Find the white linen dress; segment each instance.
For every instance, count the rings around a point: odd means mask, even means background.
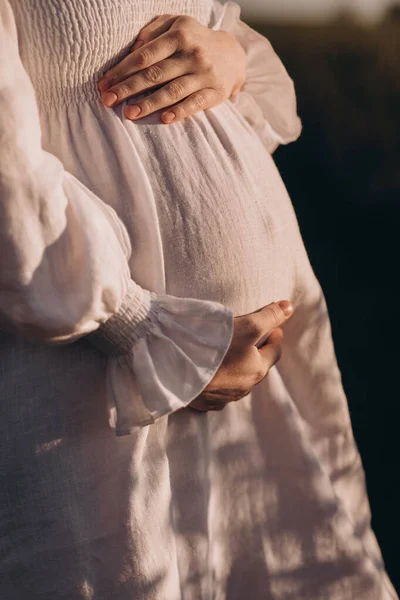
[[[0,594],[1,600],[386,600],[395,598],[371,527],[363,470],[354,439],[333,345],[324,297],[307,258],[290,200],[270,154],[278,144],[291,142],[301,133],[292,81],[267,41],[240,21],[238,5],[199,0],[0,0],[0,311],[3,332],[0,338]],[[192,15],[205,25],[233,31],[247,52],[247,83],[238,97],[174,125],[161,124],[159,112],[133,123],[123,116],[124,105],[108,110],[101,103],[96,84],[99,77],[126,54],[140,29],[154,16],[166,13]],[[246,314],[280,299],[292,299],[297,311],[285,327],[284,358],[249,396],[219,412],[196,413],[185,408],[211,380],[222,361],[231,340],[234,315]]]

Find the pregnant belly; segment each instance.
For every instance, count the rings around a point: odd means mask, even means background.
[[[304,251],[292,205],[274,162],[251,127],[246,123],[232,103],[228,101],[213,109],[199,113],[186,121],[167,126],[161,123],[157,112],[134,123],[124,119],[121,105],[113,112],[100,105],[85,103],[57,114],[57,119],[47,113],[42,115],[43,144],[46,150],[55,154],[63,163],[66,169],[116,210],[127,228],[132,246],[130,265],[133,277],[141,286],[155,289],[165,275],[166,292],[175,296],[215,300],[228,306],[237,314],[245,314],[273,301],[292,297],[297,259]]]
[[[215,300],[232,308],[235,314],[245,314],[273,301],[292,297],[295,269],[295,248],[301,240],[291,202],[272,158],[265,150],[258,137],[237,113],[235,107],[230,102],[173,127],[164,127],[160,134],[144,136],[146,167],[157,202],[165,261],[167,292],[173,295]]]

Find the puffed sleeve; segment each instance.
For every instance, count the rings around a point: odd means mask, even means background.
[[[8,0],[1,0],[0,7],[0,318],[3,324],[33,341],[46,344],[71,343],[84,335],[109,355],[107,378],[110,422],[120,435],[150,423],[163,415],[184,407],[206,387],[219,367],[229,347],[233,331],[233,312],[217,302],[155,294],[131,281],[128,263],[131,247],[126,229],[112,209],[63,168],[59,160],[42,149],[40,124],[33,86],[20,60],[14,16]]]
[[[213,29],[227,31],[233,34],[245,50],[247,59],[246,66],[246,81],[241,91],[231,100],[236,106],[240,112],[259,135],[267,149],[271,153],[281,144],[287,144],[294,141],[300,136],[302,125],[297,113],[297,104],[294,84],[281,61],[268,40],[250,27],[240,19],[241,9],[239,5],[234,2],[230,1],[223,5],[218,0],[214,0],[210,27]]]

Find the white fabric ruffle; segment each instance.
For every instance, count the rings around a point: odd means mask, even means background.
[[[185,407],[201,393],[211,380],[221,364],[230,345],[233,333],[233,311],[215,302],[192,299],[182,299],[166,295],[159,295],[143,290],[144,294],[149,294],[151,307],[146,321],[147,330],[140,339],[135,342],[129,352],[120,356],[110,357],[108,361],[107,381],[108,387],[107,394],[110,426],[115,429],[117,435],[128,435],[136,429],[152,423],[164,415]]]
[[[296,140],[301,133],[302,125],[297,113],[297,104],[293,81],[268,40],[240,20],[241,9],[239,5],[229,0],[224,6],[218,0],[214,0],[212,29],[226,31],[232,33],[240,43],[246,52],[246,82],[240,92],[231,100],[242,115],[255,130],[271,154],[281,144],[287,144]]]

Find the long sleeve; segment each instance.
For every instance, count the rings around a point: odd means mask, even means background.
[[[233,34],[245,50],[247,59],[246,64],[246,81],[242,89],[232,101],[243,116],[256,131],[266,147],[271,154],[280,144],[287,144],[296,140],[300,135],[302,128],[301,122],[297,114],[297,105],[294,84],[269,41],[250,27],[240,19],[241,9],[239,5],[230,1],[223,5],[218,0],[214,0],[211,25],[212,29],[227,31]]]
[[[32,340],[41,343],[69,343],[85,335],[108,353],[108,394],[111,423],[120,434],[152,422],[161,416],[185,406],[200,393],[213,377],[224,357],[231,341],[233,326],[233,312],[219,303],[154,294],[131,281],[128,263],[131,249],[127,231],[115,212],[66,170],[58,159],[42,149],[39,116],[33,86],[20,60],[14,15],[7,0],[1,0],[0,8],[0,321]]]

